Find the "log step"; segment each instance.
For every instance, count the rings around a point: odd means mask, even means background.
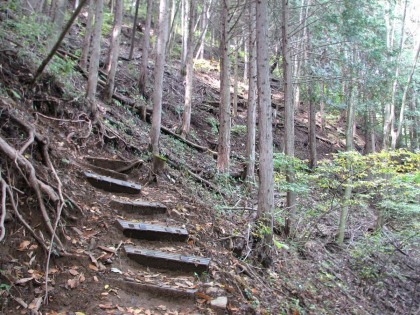
[[[91,164],[95,166],[100,167],[105,169],[109,169],[115,171],[121,168],[128,167],[131,163],[132,162],[121,160],[111,159],[105,158],[93,157],[85,156],[84,159],[85,159]]]
[[[165,205],[156,202],[138,201],[113,200],[110,202],[110,206],[116,209],[139,214],[146,215],[161,214],[166,213],[167,209]]]
[[[85,165],[89,165],[88,168],[93,171],[100,175],[101,175],[117,179],[122,180],[127,180],[129,175],[121,173],[113,171],[114,170],[107,169],[92,165],[87,164]]]
[[[120,229],[122,229],[124,235],[131,238],[150,240],[154,241],[163,240],[178,241],[182,242],[187,240],[189,236],[188,231],[182,228],[172,227],[167,227],[158,225],[141,223],[137,222],[127,221],[121,220],[117,220],[117,223]]]
[[[121,193],[134,194],[138,194],[141,190],[141,186],[137,184],[121,180],[115,179],[111,177],[102,176],[94,173],[88,172],[84,172],[84,174],[91,185],[97,188],[102,189],[109,192]]]
[[[209,258],[205,258],[194,256],[189,256],[177,254],[173,254],[157,251],[144,249],[142,248],[126,245],[125,250],[127,256],[140,264],[149,267],[188,272],[195,272],[199,273],[206,272],[209,266],[210,260]]]

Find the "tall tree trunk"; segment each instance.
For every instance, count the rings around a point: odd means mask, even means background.
[[[193,74],[194,70],[193,63],[193,54],[194,50],[193,39],[193,28],[194,24],[193,22],[194,18],[195,2],[192,0],[188,0],[190,3],[190,11],[188,24],[189,32],[188,44],[187,46],[188,50],[186,60],[186,76],[185,99],[184,110],[183,115],[181,131],[181,136],[184,137],[190,132],[191,110],[192,105],[193,83]]]
[[[320,109],[321,130],[321,132],[322,134],[325,130],[325,124],[326,126],[325,117],[325,89],[326,87],[325,82],[322,81],[320,85],[321,90]]]
[[[172,48],[176,31],[175,32],[176,19],[178,12],[180,8],[181,4],[179,0],[172,0],[170,22],[169,35],[168,33],[169,38],[167,42],[167,53],[170,57],[172,50]]]
[[[229,36],[228,32],[229,28],[228,22],[229,6],[229,0],[221,0],[221,19],[220,54],[220,95],[219,118],[218,156],[217,161],[217,170],[221,173],[229,173],[230,148],[231,117],[230,102],[230,71],[229,48]]]
[[[190,34],[189,33],[188,20],[190,8],[190,1],[188,0],[181,0],[182,2],[182,6],[181,27],[182,38],[181,57],[181,75],[185,77],[186,71],[186,61],[188,49],[188,39]]]
[[[94,8],[94,2],[93,0],[89,0],[88,6],[89,5],[85,34],[83,42],[82,51],[80,61],[80,67],[85,70],[87,70],[88,57],[90,50],[91,45],[92,29],[93,24]]]
[[[146,96],[147,75],[148,71],[147,66],[148,66],[150,39],[151,20],[152,16],[152,12],[153,0],[147,0],[147,4],[146,23],[145,27],[144,34],[142,49],[142,56],[140,68],[138,87],[141,95]]]
[[[391,148],[394,149],[396,148],[397,141],[401,133],[402,127],[404,120],[404,111],[405,111],[407,95],[412,79],[417,64],[418,56],[419,58],[420,46],[420,37],[418,40],[418,44],[414,56],[412,68],[409,74],[407,82],[405,86],[401,103],[401,105],[399,117],[399,122],[397,130],[392,129],[391,134],[392,139]]]
[[[255,26],[256,28],[255,17],[255,2],[253,0],[248,4],[249,8],[249,38],[248,43],[249,51],[248,63],[249,61],[248,72],[248,99],[247,122],[246,158],[246,164],[245,177],[247,182],[253,183],[255,180],[255,153],[256,131],[256,65],[256,33]]]
[[[87,87],[87,93],[86,95],[88,103],[90,107],[93,118],[95,121],[97,118],[97,108],[95,96],[97,88],[98,77],[98,73],[100,57],[101,33],[103,21],[103,0],[96,0],[95,23],[93,32],[92,45],[92,52],[90,60],[88,80]]]
[[[273,154],[272,120],[271,103],[271,92],[269,71],[268,36],[268,26],[267,1],[257,1],[256,6],[257,54],[257,77],[258,99],[259,117],[258,115],[259,145],[259,180],[258,203],[257,220],[262,223],[268,228],[268,232],[264,233],[263,238],[263,242],[264,246],[262,256],[262,261],[263,266],[267,267],[271,264],[270,249],[273,243],[273,222],[274,200]]]
[[[118,64],[118,58],[120,46],[120,38],[122,22],[123,12],[123,0],[116,0],[116,5],[115,10],[114,21],[108,60],[109,58],[109,63],[106,69],[108,74],[106,86],[104,90],[105,96],[105,101],[110,102],[113,94],[115,82],[115,76]]]
[[[128,58],[131,60],[132,59],[135,43],[135,36],[137,27],[138,11],[140,0],[136,0],[135,11],[133,24],[131,38],[131,42],[129,56]]]
[[[292,159],[294,156],[294,110],[293,97],[292,74],[292,67],[290,55],[288,35],[289,8],[289,4],[288,0],[282,0],[282,39],[283,61],[283,71],[284,91],[285,113],[285,154]],[[287,191],[287,206],[291,214],[295,213],[296,201],[296,194],[292,191]],[[295,176],[293,167],[291,164],[286,171],[286,179],[289,184],[293,184],[295,180]],[[286,228],[290,230],[290,226]]]
[[[390,146],[391,133],[394,129],[395,119],[395,106],[398,83],[398,78],[400,73],[401,59],[402,51],[404,40],[405,21],[406,17],[407,3],[408,0],[405,0],[404,2],[402,23],[401,26],[401,35],[400,39],[398,56],[396,61],[397,63],[393,85],[392,89],[391,100],[390,104],[387,102],[385,106],[385,112],[383,134],[383,149],[388,150]]]
[[[420,150],[420,148],[419,143],[420,145],[419,136],[420,126],[419,119],[419,115],[415,115],[418,106],[417,101],[417,95],[416,90],[413,86],[412,89],[412,99],[410,103],[410,109],[413,114],[412,115],[410,138],[411,151],[414,152]]]
[[[164,72],[166,43],[168,28],[168,23],[167,0],[160,0],[159,15],[159,29],[157,39],[157,52],[155,61],[154,76],[155,80],[154,84],[153,101],[153,108],[152,125],[150,134],[152,153],[155,156],[159,156],[159,143],[161,123],[162,103],[163,76]],[[155,168],[152,172],[156,172]]]

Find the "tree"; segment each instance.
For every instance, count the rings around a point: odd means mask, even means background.
[[[159,13],[159,28],[157,38],[157,49],[155,61],[154,73],[155,83],[154,81],[153,104],[153,108],[152,125],[150,133],[151,145],[152,153],[155,158],[159,158],[159,143],[161,123],[162,103],[163,78],[165,62],[165,57],[166,43],[168,28],[168,23],[167,0],[160,0]],[[153,172],[156,171],[154,162],[153,168],[154,166]]]
[[[267,1],[261,0],[257,0],[256,5],[257,52],[257,81],[258,101],[259,117],[258,115],[259,137],[259,179],[258,202],[257,220],[268,227],[268,231],[263,235],[263,246],[262,261],[263,265],[267,266],[271,263],[270,258],[270,248],[273,242],[272,234],[273,230],[274,192],[273,161],[273,148],[272,125],[271,100],[271,92],[269,71],[268,36]]]
[[[116,3],[114,19],[114,23],[112,31],[110,48],[109,51],[109,62],[106,68],[106,71],[108,74],[106,86],[104,90],[105,96],[105,101],[110,102],[113,94],[115,81],[115,76],[118,64],[118,59],[120,44],[120,38],[122,21],[123,13],[123,0],[116,0]]]
[[[288,29],[289,17],[289,0],[282,0],[282,42],[283,64],[284,99],[285,115],[285,154],[293,159],[294,155],[294,111],[293,96],[292,73],[292,66],[289,47]],[[296,203],[296,194],[292,191],[288,189],[287,196],[287,206],[290,212],[294,214]],[[294,173],[293,166],[291,165],[287,168],[286,174],[287,182],[291,184],[294,182]]]
[[[152,13],[153,0],[147,0],[147,4],[146,23],[144,33],[143,43],[142,50],[142,56],[140,69],[138,85],[141,95],[146,96],[146,89],[147,77],[148,69],[147,71],[148,61],[148,57],[150,42],[150,33]]]
[[[86,97],[91,110],[92,115],[94,120],[96,120],[98,115],[97,111],[97,107],[95,97],[96,92],[97,88],[100,53],[101,35],[103,19],[103,0],[96,0],[95,24],[94,26],[92,42],[92,51],[90,60],[89,69]]]
[[[249,4],[249,35],[248,44],[249,48],[248,67],[248,99],[247,122],[246,158],[246,164],[245,177],[247,182],[254,182],[255,178],[255,148],[256,126],[256,33],[255,26],[256,28],[255,17],[255,2],[251,1]]]
[[[92,30],[94,11],[94,4],[93,0],[89,0],[88,6],[89,4],[85,33],[83,41],[82,51],[79,63],[81,68],[85,70],[87,69],[88,56],[89,54],[92,34]]]
[[[185,98],[184,109],[182,121],[181,132],[181,136],[184,137],[190,132],[191,110],[192,104],[193,80],[194,67],[193,66],[193,51],[194,53],[193,36],[194,20],[195,2],[192,0],[187,0],[190,2],[189,7],[188,30],[189,35],[188,39],[187,48],[188,49],[186,57],[186,75]]]
[[[221,19],[220,42],[220,94],[219,117],[219,128],[218,147],[217,170],[222,173],[229,173],[230,147],[231,118],[230,105],[230,71],[229,48],[229,4],[229,0],[221,0]]]
[[[133,24],[131,38],[131,42],[129,56],[128,58],[131,60],[133,55],[134,48],[135,42],[135,36],[137,28],[138,11],[140,0],[136,0],[135,8],[135,12]]]

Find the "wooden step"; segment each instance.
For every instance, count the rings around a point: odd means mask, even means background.
[[[167,209],[165,205],[156,202],[138,201],[115,200],[110,200],[110,206],[116,209],[126,211],[132,213],[137,213],[142,215],[146,215],[161,214],[166,213]]]
[[[182,228],[172,227],[167,227],[158,225],[141,223],[137,222],[127,221],[121,220],[117,220],[117,223],[120,229],[122,229],[124,235],[131,238],[161,241],[159,240],[182,241],[186,241],[189,236],[188,231]]]
[[[88,164],[84,164],[91,170],[97,173],[97,174],[113,178],[121,180],[127,180],[129,175],[121,173],[113,171],[114,170],[107,169],[92,165]]]
[[[94,173],[88,172],[83,172],[90,184],[97,188],[102,189],[109,192],[123,193],[132,194],[138,194],[141,190],[141,186],[137,184],[125,181],[120,180],[110,177],[102,176]]]
[[[100,167],[105,169],[109,169],[115,171],[122,168],[127,167],[133,162],[128,161],[112,159],[96,157],[85,156],[84,159],[85,159],[91,164],[95,166]]]
[[[127,256],[140,264],[149,267],[188,272],[195,272],[199,273],[206,272],[209,266],[210,260],[209,258],[205,258],[194,256],[188,256],[184,255],[167,253],[159,251],[145,249],[128,245],[125,245],[125,251]]]

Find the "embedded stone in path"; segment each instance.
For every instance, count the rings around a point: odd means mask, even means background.
[[[158,251],[150,250],[132,246],[126,245],[125,247],[125,251],[128,257],[141,264],[148,267],[188,272],[196,272],[201,273],[207,271],[209,266],[210,260],[209,258],[205,258],[194,256],[189,256],[178,254],[172,254]]]
[[[163,214],[167,211],[167,207],[160,203],[155,202],[139,201],[114,200],[110,201],[110,206],[116,209],[125,211],[133,213],[136,213],[144,215]]]
[[[118,226],[123,230],[123,234],[128,237],[132,238],[148,240],[156,241],[159,240],[184,241],[188,239],[189,235],[187,230],[182,228],[172,227],[167,227],[158,225],[141,223],[137,222],[127,221],[121,220],[117,220]]]
[[[93,157],[85,156],[84,158],[91,164],[95,166],[116,171],[121,168],[128,167],[133,162],[128,161],[112,159],[105,158]]]
[[[97,188],[102,189],[109,192],[123,193],[132,194],[138,194],[141,190],[141,186],[137,184],[121,180],[115,179],[111,177],[102,176],[97,174],[88,172],[84,172],[84,174],[91,185]]]

